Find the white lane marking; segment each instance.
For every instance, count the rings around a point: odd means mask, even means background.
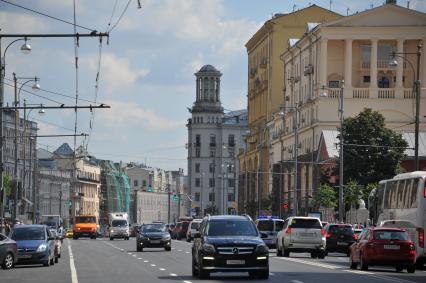
[[[145,263],[150,262],[148,260],[144,260]]]
[[[155,264],[151,264],[152,267],[155,267],[157,265]]]
[[[144,258],[138,258],[138,260],[142,260]]]
[[[168,274],[173,277],[177,277],[177,274],[172,273]]]
[[[74,262],[74,259],[71,247],[71,243],[67,238],[68,244],[68,245],[70,261],[71,279],[72,283],[78,283],[78,279],[76,270]]]
[[[133,255],[131,256],[136,257],[138,255]]]
[[[305,283],[303,281],[295,280],[291,280],[291,282],[296,283]]]
[[[160,271],[165,271],[167,269],[163,268],[159,268]]]
[[[344,271],[357,274],[370,276],[374,278],[389,281],[399,283],[414,283],[414,281],[404,280],[406,279],[395,278],[377,274],[370,272],[359,270],[344,270]]]
[[[120,251],[124,252],[124,249],[120,249]]]
[[[185,281],[182,282],[184,283],[193,283],[190,281],[185,280]]]
[[[308,261],[300,259],[292,258],[287,258],[279,257],[281,258],[276,258],[279,259],[289,261],[297,262],[299,263],[303,263],[309,265],[326,268],[331,269],[339,269],[344,267],[338,266],[325,264]]]
[[[131,254],[133,253],[129,252],[126,254],[133,255]]]
[[[269,274],[270,276],[274,276],[275,274],[271,272]]]
[[[184,253],[188,254],[191,252],[187,251]]]
[[[183,251],[179,249],[178,252],[182,252]]]

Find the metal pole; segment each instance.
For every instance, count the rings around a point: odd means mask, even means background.
[[[26,182],[26,171],[27,173],[26,166],[26,138],[27,140],[26,133],[27,120],[26,115],[26,109],[24,108],[24,126],[22,139],[23,151],[23,171],[22,190],[24,195],[27,199]],[[26,106],[26,101],[24,98],[24,107]]]
[[[344,86],[342,80],[342,83],[340,91],[340,105],[339,109],[340,115],[340,140],[339,157],[340,161],[339,168],[339,222],[343,223],[344,219],[343,215],[344,213],[344,200],[343,196],[344,192],[343,193],[344,180],[343,165],[344,167],[343,158],[343,146],[344,142],[343,125],[343,113],[344,109],[343,106],[344,94],[343,90]]]
[[[4,89],[4,60],[2,51],[1,46],[1,36],[0,39],[0,194],[1,192],[0,199],[1,203],[0,210],[0,219],[4,219],[4,209],[6,200],[6,196],[5,191],[3,184],[3,172],[4,168],[3,157],[3,140],[4,142],[3,135],[3,111]],[[3,231],[0,229],[1,232],[5,232]]]
[[[419,123],[420,101],[421,90],[420,83],[420,69],[421,47],[423,47],[419,44],[417,47],[417,53],[416,51],[417,59],[417,70],[415,86],[416,90],[416,111],[415,116],[416,114],[415,121],[415,171],[419,171],[419,156],[418,152],[419,144]]]
[[[295,111],[296,118],[295,121],[295,126],[294,124],[295,130],[295,151],[294,149],[295,155],[295,159],[294,157],[295,162],[294,181],[293,204],[294,202],[293,209],[293,215],[298,215],[298,198],[297,194],[298,190],[298,114],[299,108],[298,110],[298,105],[296,102]]]
[[[168,222],[166,223],[170,223],[171,206],[171,201],[170,199],[171,195],[170,188],[170,184],[167,184],[167,189],[168,193],[167,191],[168,199]]]
[[[202,171],[201,176],[201,186],[200,195],[201,199],[200,204],[200,213],[201,219],[204,215],[203,210],[203,177],[204,173]]]
[[[15,221],[18,214],[18,192],[19,188],[18,175],[18,133],[19,111],[16,109],[15,112],[15,123],[14,151],[14,180],[15,184],[14,201],[14,207],[12,221]],[[17,74],[13,73],[14,83],[14,104],[16,108],[18,104],[17,80],[17,79],[16,75]]]
[[[32,215],[32,222],[33,224],[37,223],[35,222],[36,218],[35,219],[36,207],[36,200],[35,195],[36,193],[35,186],[36,188],[35,184],[32,183],[33,174],[32,165],[32,160],[33,156],[32,151],[32,138],[29,139],[30,147],[30,152],[29,169],[30,173],[29,176],[29,188],[31,189],[32,193],[32,200],[33,204]],[[30,187],[33,186],[33,188]]]

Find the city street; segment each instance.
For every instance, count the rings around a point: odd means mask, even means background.
[[[135,249],[135,238],[131,238],[130,241],[101,239],[93,240],[86,239],[74,240],[64,239],[62,259],[52,267],[32,266],[20,266],[8,271],[0,270],[0,282],[16,283],[31,282],[40,282],[93,283],[97,282],[108,283],[123,282],[127,283],[136,282],[196,282],[207,281],[191,278],[191,244],[183,241],[172,241],[172,252],[167,252],[162,249],[148,249],[138,254]],[[324,282],[343,282],[347,283],[356,282],[392,282],[397,283],[424,282],[426,275],[426,270],[417,270],[415,274],[397,273],[391,268],[371,268],[367,272],[349,269],[347,257],[338,253],[327,256],[325,260],[311,259],[308,254],[295,254],[288,258],[276,258],[274,249],[270,254],[270,275],[269,280],[249,280],[252,282],[291,282],[295,283]],[[243,282],[248,280],[247,274],[213,274],[208,282]]]

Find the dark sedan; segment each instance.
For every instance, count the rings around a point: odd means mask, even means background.
[[[0,234],[0,263],[3,269],[11,269],[17,261],[17,245],[15,241],[9,238],[2,234]]]
[[[171,251],[171,237],[165,224],[154,223],[152,224],[146,224],[142,225],[137,236],[136,243],[136,247],[138,252],[142,252],[144,248],[163,248],[167,251]]]
[[[352,225],[348,224],[328,224],[325,231],[326,235],[326,249],[327,253],[330,252],[339,252],[347,254],[349,257],[350,251],[350,246],[356,241],[356,237]]]

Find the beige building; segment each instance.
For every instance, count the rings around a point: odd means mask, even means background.
[[[426,14],[391,4],[386,4],[379,7],[319,25],[315,24],[306,25],[303,37],[288,40],[288,49],[283,53],[285,90],[281,109],[277,109],[268,123],[270,135],[271,161],[274,167],[273,193],[277,193],[282,203],[290,202],[290,208],[294,207],[292,202],[294,189],[297,193],[298,213],[305,213],[309,205],[309,199],[318,183],[315,160],[319,141],[323,130],[335,130],[339,123],[338,106],[342,82],[344,99],[344,117],[354,116],[367,107],[380,112],[385,117],[387,126],[401,132],[414,132],[415,96],[413,92],[414,73],[416,66],[416,54],[405,55],[406,61],[398,57],[397,68],[389,66],[390,53],[394,51],[400,53],[415,53],[418,45],[423,43],[420,76],[422,92],[420,107],[420,131],[426,131],[425,117],[426,113],[425,89],[426,85]],[[327,97],[319,97],[322,91],[327,91]],[[297,180],[294,168],[297,160]],[[407,61],[413,64],[413,69]]]
[[[286,14],[276,14],[259,29],[246,44],[248,56],[248,122],[250,132],[247,137],[246,144],[247,149],[240,153],[239,160],[241,167],[239,178],[239,211],[257,214],[263,208],[260,202],[255,203],[257,199],[267,199],[272,186],[271,166],[268,143],[269,134],[266,124],[272,117],[273,113],[279,111],[283,101],[284,73],[279,55],[287,48],[286,43],[290,38],[301,37],[306,31],[307,22],[324,22],[342,17],[333,12],[315,5],[306,8]]]

